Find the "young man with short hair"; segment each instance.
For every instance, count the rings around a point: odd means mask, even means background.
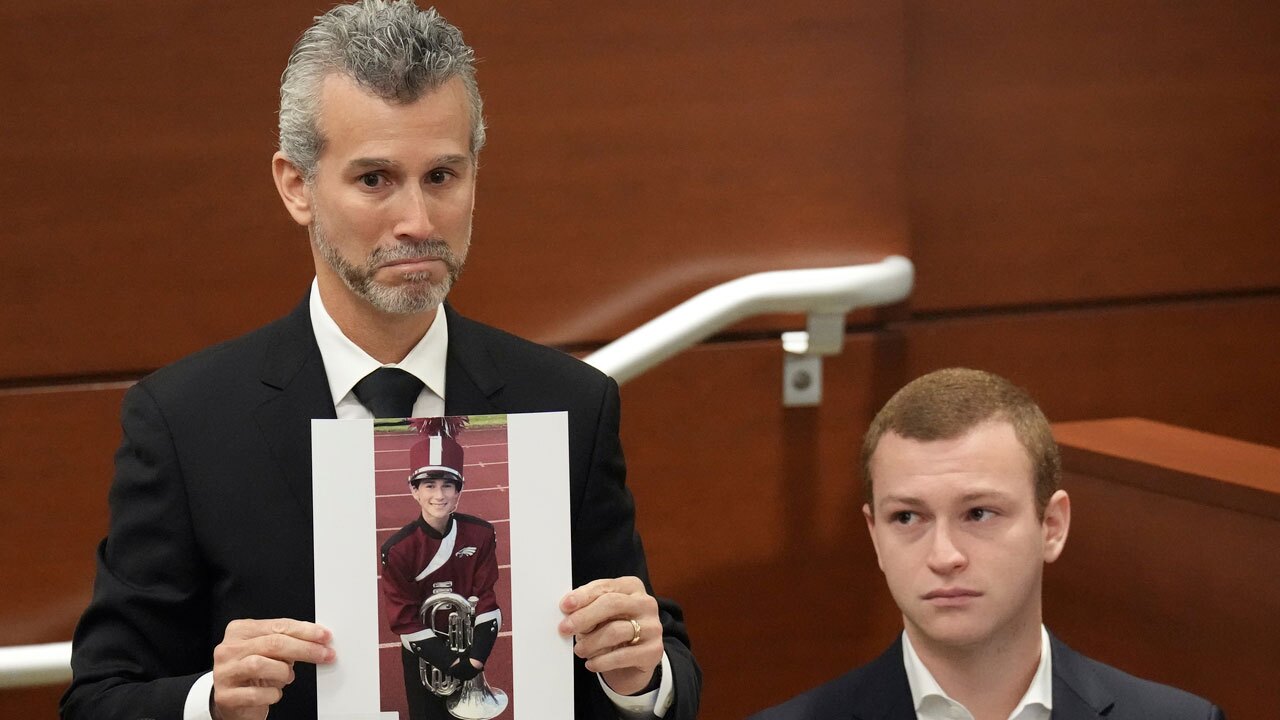
[[[992,373],[950,368],[925,375],[900,390],[873,419],[862,449],[866,524],[889,589],[902,613],[905,629],[898,641],[874,662],[758,715],[753,720],[875,719],[880,720],[1082,720],[1087,718],[1185,720],[1222,719],[1222,711],[1205,700],[1176,689],[1145,681],[1080,655],[1049,634],[1041,620],[1042,566],[1059,558],[1067,538],[1071,516],[1070,497],[1059,487],[1060,461],[1048,421],[1027,393]]]

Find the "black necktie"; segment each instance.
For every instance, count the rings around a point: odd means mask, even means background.
[[[397,368],[381,367],[368,374],[354,386],[353,391],[357,399],[372,412],[375,418],[402,418],[411,416],[414,404],[422,389],[424,384],[420,379],[405,371]]]

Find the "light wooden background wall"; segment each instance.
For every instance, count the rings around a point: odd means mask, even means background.
[[[1280,28],[1280,6],[1265,1],[953,3],[901,0],[702,3],[449,3],[440,5],[478,51],[491,140],[483,156],[473,255],[453,301],[463,312],[537,340],[577,351],[590,350],[700,290],[750,271],[864,262],[897,252],[917,263],[917,292],[905,306],[852,316],[844,354],[827,361],[826,400],[819,409],[781,409],[779,331],[801,327],[800,318],[768,317],[734,329],[624,387],[624,438],[655,584],[683,602],[706,678],[704,717],[737,718],[868,660],[891,640],[899,619],[878,575],[858,510],[854,447],[875,409],[901,383],[938,366],[971,365],[1002,373],[1031,390],[1054,420],[1134,415],[1259,442],[1280,445]],[[283,213],[269,178],[278,78],[293,40],[326,2],[69,1],[0,4],[0,412],[0,645],[66,640],[90,593],[93,547],[102,534],[122,385],[185,354],[273,319],[298,302],[311,275],[305,237]],[[0,716],[53,717],[58,689],[0,693]],[[1156,656],[1131,671],[1210,693]],[[1251,698],[1217,698],[1232,715],[1248,718]]]

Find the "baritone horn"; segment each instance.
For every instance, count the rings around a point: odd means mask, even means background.
[[[469,681],[462,682],[419,658],[420,675],[423,685],[436,695],[445,698],[446,708],[451,715],[462,720],[490,720],[504,711],[508,704],[507,695],[501,690],[490,687],[482,671]],[[444,636],[451,651],[456,653],[468,651],[473,643],[476,596],[469,599],[454,593],[438,593],[424,600],[420,613],[423,625]],[[449,610],[447,632],[436,628],[434,623],[437,612]]]

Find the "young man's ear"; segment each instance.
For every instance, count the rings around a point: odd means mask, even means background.
[[[878,546],[876,534],[874,531],[875,527],[874,515],[869,504],[864,504],[862,510],[868,531],[876,553],[878,564],[883,573],[883,564]]]
[[[1044,536],[1044,562],[1053,563],[1063,551],[1069,530],[1071,510],[1069,497],[1065,490],[1060,489],[1053,494],[1045,507],[1042,525]]]
[[[312,220],[312,207],[310,190],[301,171],[278,150],[272,157],[272,173],[279,194],[286,208],[297,224],[308,227]]]

